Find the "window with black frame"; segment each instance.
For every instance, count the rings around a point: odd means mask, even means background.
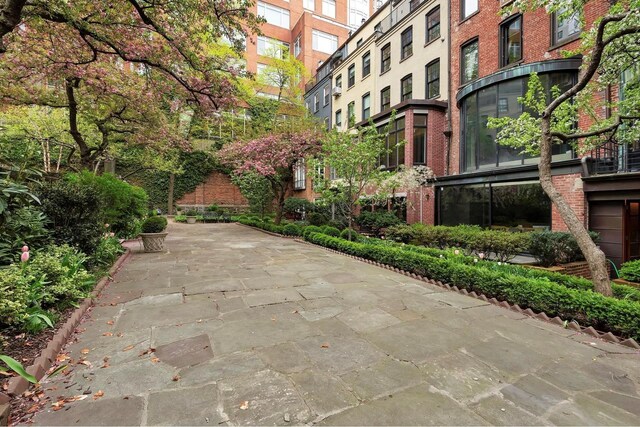
[[[509,19],[500,25],[500,62],[501,68],[521,61],[523,52],[522,45],[523,36],[522,31],[522,15],[518,15]]]
[[[363,55],[362,60],[362,76],[363,78],[369,75],[370,73],[370,52],[367,52]]]
[[[369,119],[370,115],[370,95],[371,94],[367,93],[366,94],[362,96],[362,120],[366,120]]]
[[[426,98],[430,99],[438,97],[440,94],[440,63],[439,58],[426,66]]]
[[[348,88],[351,88],[355,83],[355,64],[353,64],[349,66],[348,71]]]
[[[355,102],[350,102],[347,107],[347,111],[348,127],[352,127],[355,123]]]
[[[478,52],[479,48],[478,43],[478,38],[464,44],[461,48],[461,84],[464,84],[476,79],[479,75]]]
[[[426,16],[426,43],[429,43],[440,38],[440,8],[439,6],[430,11]]]
[[[389,127],[385,143],[386,149],[386,153],[381,156],[379,162],[381,167],[385,169],[395,169],[400,165],[404,164],[405,159],[403,142],[405,141],[405,117],[397,118]],[[378,132],[384,132],[387,130],[387,126],[382,126],[378,128]]]
[[[381,112],[385,111],[389,109],[391,104],[390,91],[390,86],[388,86],[381,90]]]
[[[410,74],[406,76],[401,80],[401,101],[409,100],[412,99],[412,75]]]
[[[414,114],[413,139],[413,165],[423,165],[426,163],[427,155],[427,115],[421,114]]]
[[[335,113],[335,127],[339,129],[342,127],[342,112],[341,110],[337,110]]]
[[[388,44],[381,48],[381,70],[380,72],[381,74],[386,72],[390,69],[391,65],[391,46],[389,42]]]
[[[551,14],[552,26],[552,45],[557,45],[576,39],[580,34],[582,27],[579,9],[569,14],[565,9],[561,9]]]
[[[413,41],[412,32],[412,27],[410,27],[401,33],[401,60],[402,60],[412,55],[413,52],[412,47],[412,39]]]

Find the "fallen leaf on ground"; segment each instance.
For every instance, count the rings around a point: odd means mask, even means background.
[[[62,362],[70,359],[70,357],[65,353],[61,353],[56,357],[56,361],[58,362]]]
[[[82,360],[78,362],[78,364],[82,364],[89,367],[93,367],[92,366],[91,362],[90,362],[86,360]]]
[[[242,410],[244,410],[248,409],[249,405],[249,402],[247,401],[243,401],[239,408]]]
[[[134,348],[136,346],[132,345],[130,345],[126,347],[121,351],[128,351]]]
[[[81,350],[81,354],[85,355],[89,353],[91,351],[87,348],[85,348]]]
[[[150,353],[155,352],[155,348],[150,347],[140,353],[139,357],[143,356]]]
[[[300,312],[298,310],[294,310],[293,312],[292,310],[292,314],[297,314]]]
[[[152,364],[153,363],[157,363],[160,362],[160,359],[157,357],[155,357],[151,359]]]
[[[93,395],[93,399],[96,400],[104,396],[104,392],[101,390],[100,390]]]
[[[74,396],[67,398],[64,399],[64,402],[72,402],[79,401],[83,400],[87,398],[87,395],[78,395]]]
[[[181,377],[179,376],[181,375],[177,375],[176,373],[176,375],[172,377],[172,381],[179,381]]]
[[[122,337],[124,334],[121,332],[120,331],[117,335],[117,337]]]
[[[101,335],[106,336],[110,337],[113,336],[113,333],[111,332],[106,332]]]
[[[106,322],[106,324],[111,325],[115,324],[114,323],[114,321],[112,320],[110,320]]]
[[[321,346],[321,348],[328,348],[330,347],[329,343],[323,343]]]

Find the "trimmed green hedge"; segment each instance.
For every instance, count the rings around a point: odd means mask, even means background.
[[[590,325],[596,328],[640,340],[640,303],[632,301],[606,297],[593,291],[569,288],[552,282],[545,278],[524,277],[489,268],[482,265],[467,265],[450,259],[431,256],[391,246],[356,243],[318,233],[306,233],[306,239],[311,242],[349,254],[383,263],[394,267],[482,294],[545,313],[550,316],[559,316],[566,319],[574,319],[583,325]]]

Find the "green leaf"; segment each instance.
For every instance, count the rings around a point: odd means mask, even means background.
[[[10,357],[5,355],[0,355],[0,360],[5,363],[8,367],[10,369],[19,375],[23,378],[32,383],[37,383],[36,378],[28,373],[26,371],[21,363]]]
[[[68,365],[61,365],[48,375],[49,378],[53,377],[57,375],[61,372],[68,368]]]
[[[34,314],[34,316],[40,319],[46,323],[49,327],[53,328],[54,326],[50,318],[44,314],[40,313],[36,313],[38,314]]]

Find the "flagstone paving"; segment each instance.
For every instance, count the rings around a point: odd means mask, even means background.
[[[310,424],[339,425],[538,425],[543,424],[640,425],[640,352],[594,339],[334,253],[321,248],[272,236],[235,224],[186,225],[171,224],[165,252],[150,255],[137,250],[108,286],[66,350],[75,363],[71,373],[46,380],[44,386],[52,398],[87,394],[86,399],[68,403],[59,411],[48,409],[34,417],[35,425],[287,425]]]

